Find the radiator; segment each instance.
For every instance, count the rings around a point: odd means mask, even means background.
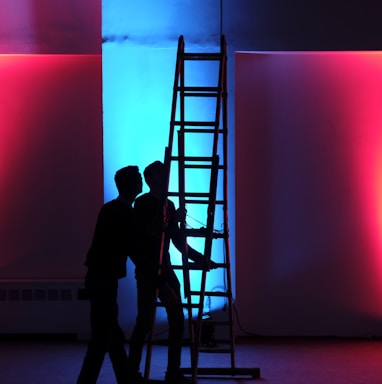
[[[89,319],[89,303],[86,297],[83,285],[83,280],[0,280],[0,334],[47,334],[74,335],[79,339],[88,339],[90,334]]]

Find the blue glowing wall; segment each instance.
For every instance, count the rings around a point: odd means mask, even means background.
[[[219,49],[220,40],[219,29],[219,2],[208,1],[202,8],[197,8],[188,2],[181,3],[145,1],[138,3],[119,1],[103,1],[103,94],[104,116],[104,175],[105,201],[112,199],[117,193],[112,179],[117,169],[128,164],[137,164],[142,172],[148,164],[158,159],[163,161],[165,148],[168,142],[172,96],[178,35],[185,35],[186,51],[215,51]],[[128,329],[134,324],[135,312],[130,309],[135,307],[135,285],[133,267],[129,261],[128,270],[128,279],[123,282],[120,297],[122,321]],[[188,67],[185,78],[201,85],[209,85],[212,81],[216,83],[218,73],[215,68],[203,68]],[[188,106],[187,111],[190,120],[202,120],[215,112],[215,106],[207,102],[202,104]],[[206,212],[205,207],[198,211],[189,212],[188,223],[197,228],[206,224]],[[208,282],[208,289],[221,289],[223,284],[221,272],[215,272],[210,275]],[[212,147],[209,140],[200,140],[189,144],[188,150],[197,151],[204,146]],[[210,181],[190,176],[187,180],[187,188],[198,190],[198,184]],[[222,308],[224,304],[216,298],[211,300],[211,309]],[[174,263],[180,263],[180,255],[173,247],[171,251]],[[192,244],[197,250],[203,251],[203,243],[192,240]],[[171,177],[170,188],[175,189],[177,183],[174,172]],[[200,26],[206,26],[206,33],[200,41]],[[217,261],[222,261],[223,251],[212,257]],[[220,231],[222,222],[222,215],[216,220]],[[126,305],[130,307],[128,312],[123,309]],[[148,190],[144,185],[144,193]],[[174,201],[177,207],[179,202]]]

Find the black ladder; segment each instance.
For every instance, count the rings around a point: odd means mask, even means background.
[[[191,368],[181,368],[185,374],[190,374],[194,380],[199,375],[210,375],[249,376],[254,379],[260,378],[260,370],[256,368],[237,368],[235,361],[235,344],[232,287],[228,219],[228,175],[227,64],[226,44],[224,36],[221,37],[220,50],[213,53],[195,53],[185,52],[184,38],[180,35],[178,43],[168,146],[165,153],[165,164],[167,171],[167,185],[169,185],[171,171],[177,174],[177,191],[167,190],[167,196],[179,199],[179,209],[187,209],[187,212],[200,212],[200,207],[204,211],[201,226],[197,229],[189,228],[185,222],[180,224],[185,243],[190,241],[202,242],[203,252],[206,262],[202,266],[189,261],[186,254],[182,254],[181,264],[172,266],[182,272],[185,302],[183,306],[187,309],[189,330]],[[204,349],[203,344],[206,330],[211,324],[215,327],[224,327],[229,340],[224,340],[224,347],[208,346],[208,352],[229,354],[230,362],[228,368],[199,367],[199,354]],[[225,319],[217,322],[212,318],[205,319],[205,306],[213,297],[223,299]],[[224,283],[218,290],[207,290],[207,275],[222,270]],[[146,358],[145,377],[148,379],[152,348],[152,331],[149,337]],[[187,186],[190,176],[207,181],[198,188],[191,191]],[[198,66],[198,72],[202,78],[185,80],[185,75],[192,65]],[[218,250],[221,259],[216,263],[217,269],[213,271],[208,271],[213,251]],[[213,84],[199,85],[203,81],[207,82],[202,76],[209,71],[216,74]],[[210,111],[200,114],[201,108],[206,105]],[[215,229],[218,220],[223,226],[219,231]],[[216,215],[216,205],[222,208],[220,215]],[[175,130],[177,130],[177,140],[174,144]],[[197,110],[193,114],[188,111],[192,109]]]

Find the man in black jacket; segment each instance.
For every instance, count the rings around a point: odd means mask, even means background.
[[[157,161],[147,166],[144,172],[144,178],[151,191],[137,198],[134,208],[139,228],[139,251],[137,257],[134,261],[136,267],[137,295],[138,312],[136,322],[130,341],[129,357],[131,384],[143,382],[139,370],[143,347],[145,338],[151,326],[155,308],[156,291],[158,288],[158,296],[166,310],[169,324],[168,347],[168,364],[165,378],[166,384],[183,384],[189,382],[180,371],[181,359],[181,347],[184,329],[184,318],[179,281],[171,265],[169,250],[170,239],[180,252],[186,252],[189,259],[203,264],[204,256],[186,244],[180,231],[178,223],[183,216],[170,200],[166,200],[165,209],[163,196],[165,185],[165,169],[163,163]],[[163,230],[165,234],[161,264],[160,259]],[[215,268],[215,263],[211,262],[210,267]],[[157,273],[160,266],[160,274]]]
[[[88,252],[85,264],[88,269],[85,279],[85,285],[90,301],[90,311],[91,339],[88,344],[87,350],[78,379],[76,384],[95,384],[102,366],[105,354],[108,352],[118,384],[128,384],[128,358],[124,347],[125,340],[123,332],[118,323],[118,311],[117,298],[118,280],[126,276],[126,266],[127,256],[133,256],[136,225],[132,205],[136,197],[142,190],[142,179],[137,166],[128,166],[117,171],[115,175],[115,182],[119,194],[117,198],[105,204],[100,210],[91,246]]]

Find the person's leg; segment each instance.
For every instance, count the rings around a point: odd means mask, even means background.
[[[85,281],[85,286],[89,295],[90,303],[90,316],[91,338],[88,344],[87,350],[78,379],[76,384],[91,384],[96,382],[103,363],[105,354],[108,350],[110,337],[110,327],[113,316],[110,304],[116,292],[116,287],[109,281],[93,277],[88,274]]]
[[[123,332],[119,325],[118,318],[117,288],[115,290],[115,294],[113,293],[110,298],[110,329],[109,331],[110,335],[108,347],[108,351],[115,375],[118,384],[126,384],[128,380],[128,359],[125,347],[125,337]]]
[[[175,273],[172,271],[166,271],[164,278],[165,282],[159,290],[159,297],[167,312],[169,327],[168,350],[168,362],[166,378],[173,377],[179,378],[179,370],[181,363],[181,357],[182,341],[184,330],[184,317],[180,291],[180,285]]]
[[[112,334],[111,339],[109,350],[109,356],[112,364],[116,379],[118,384],[127,384],[129,379],[128,372],[128,367],[129,359],[128,359],[125,347],[125,337],[123,332],[118,323],[116,314],[116,316],[112,330]]]
[[[139,275],[136,276],[137,282],[137,314],[136,323],[130,339],[129,356],[129,367],[130,375],[133,379],[139,375],[143,347],[144,345],[146,336],[150,330],[155,309],[156,287],[151,280]]]
[[[93,341],[91,340],[88,345],[86,354],[77,380],[77,384],[96,384],[103,362],[104,358],[104,354],[98,353],[97,347]]]

